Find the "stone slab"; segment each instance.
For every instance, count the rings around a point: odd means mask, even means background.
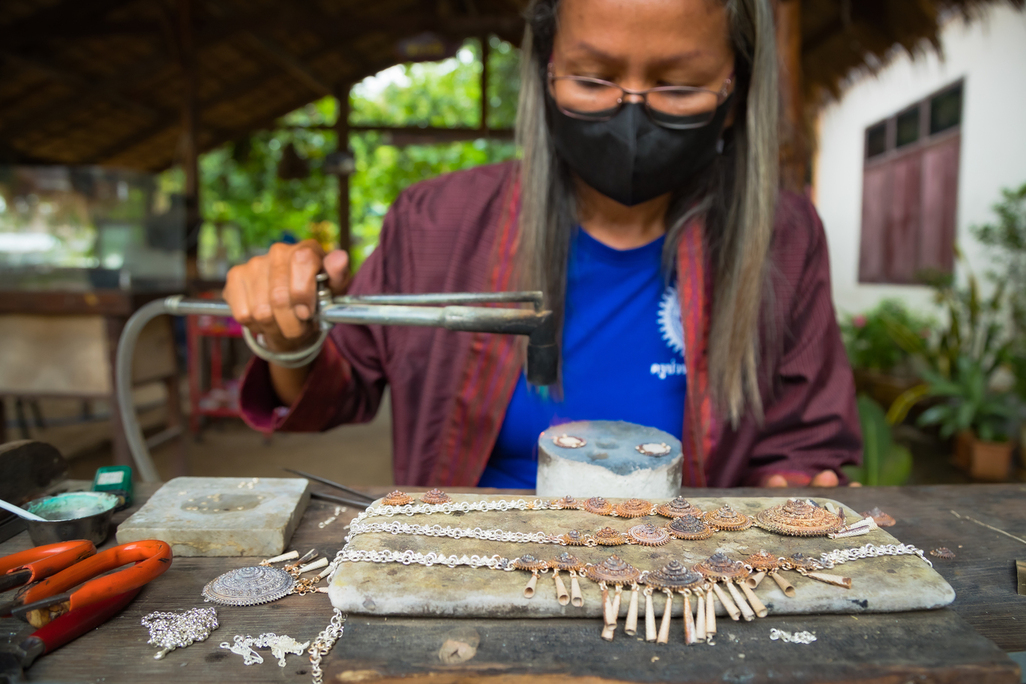
[[[658,429],[620,421],[578,421],[550,427],[539,436],[538,447],[537,494],[541,497],[554,498],[567,495],[578,497],[605,496],[673,498],[681,481],[683,460],[681,442],[671,435]],[[582,439],[587,443],[579,448],[559,446],[553,439],[565,434]],[[670,447],[667,453],[650,455],[639,452],[637,447],[643,444],[664,444]]]
[[[522,596],[529,574],[480,568],[360,563],[343,563],[330,584],[329,595],[333,606],[350,613],[395,616],[517,617],[601,617],[600,590],[588,580],[581,581],[585,602],[581,609],[557,603],[551,575],[543,575],[532,600]],[[754,528],[741,532],[719,532],[708,540],[691,542],[675,540],[660,548],[632,546],[584,548],[532,543],[524,544],[383,533],[360,534],[351,542],[354,549],[430,552],[465,555],[494,555],[512,558],[528,553],[548,560],[567,549],[586,562],[599,563],[613,552],[642,570],[656,570],[673,558],[692,566],[720,549],[736,560],[763,550],[781,557],[800,552],[815,557],[832,549],[901,543],[881,528],[865,536],[843,539],[785,537]],[[937,572],[916,556],[892,556],[848,562],[829,571],[853,578],[853,587],[846,589],[815,581],[790,572],[785,575],[797,589],[796,597],[787,599],[772,581],[764,581],[756,592],[772,614],[852,614],[934,609],[950,604],[956,597],[952,588]],[[514,511],[400,516],[391,520],[447,526],[561,534],[572,529],[591,532],[607,525],[622,531],[642,521],[665,526],[667,519],[657,516],[630,520],[598,516],[582,511]],[[701,510],[712,510],[726,503],[749,515],[787,500],[781,497],[735,498],[690,498]],[[452,494],[456,502],[516,497]],[[861,517],[855,511],[831,499],[815,499],[844,509],[849,523]],[[625,616],[629,602],[624,600],[620,611]],[[682,604],[677,600],[674,611],[679,615]]]
[[[119,526],[116,535],[118,543],[157,538],[170,544],[175,556],[274,556],[283,552],[309,503],[309,481],[303,478],[222,478],[178,477],[165,484],[134,514]]]

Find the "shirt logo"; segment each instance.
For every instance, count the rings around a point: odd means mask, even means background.
[[[684,337],[680,306],[677,290],[675,286],[668,286],[661,299],[658,314],[658,326],[662,337],[671,351],[683,357],[684,353]],[[675,359],[667,363],[652,363],[649,372],[663,381],[670,376],[686,376],[686,365]]]
[[[683,328],[680,305],[677,289],[675,286],[668,286],[663,295],[659,306],[658,323],[662,337],[670,349],[684,356],[685,349]]]

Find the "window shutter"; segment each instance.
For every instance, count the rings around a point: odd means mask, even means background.
[[[924,149],[922,162],[923,176],[922,186],[923,212],[919,250],[919,268],[939,270],[950,274],[954,267],[954,247],[956,228],[960,135],[956,134]]]

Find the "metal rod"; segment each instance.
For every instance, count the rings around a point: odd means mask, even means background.
[[[325,478],[298,470],[289,468],[283,468],[283,470],[320,483],[335,488],[353,495],[361,499],[365,499],[369,502],[373,502],[374,498],[359,491],[348,487],[341,484]]]
[[[550,311],[492,307],[452,306],[417,306],[413,304],[462,303],[530,303],[539,310],[543,296],[538,292],[514,292],[510,293],[454,293],[399,295],[378,295],[360,298],[345,298],[317,312],[316,319],[326,323],[429,326],[452,330],[528,336],[526,373],[528,382],[537,385],[552,385],[558,377],[559,350],[556,341],[554,320]],[[232,317],[228,303],[175,295],[148,303],[135,312],[124,327],[116,355],[115,370],[115,387],[127,443],[141,478],[145,482],[159,481],[159,474],[151,457],[135,411],[132,395],[132,363],[138,336],[148,322],[160,315],[201,315]],[[355,506],[366,506],[361,503],[321,494],[321,498]]]
[[[356,500],[329,494],[322,493],[311,489],[311,497],[318,499],[356,508],[365,509],[369,506],[370,502],[360,500]]]

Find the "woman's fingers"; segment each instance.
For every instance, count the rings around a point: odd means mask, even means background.
[[[309,321],[314,311],[316,299],[316,275],[321,271],[324,254],[323,249],[315,240],[306,240],[292,247],[290,258],[290,298],[294,313],[297,319],[301,321]]]
[[[785,477],[779,474],[773,474],[765,482],[763,486],[771,488],[778,488],[787,487],[788,483]]]
[[[349,284],[349,257],[348,253],[342,250],[333,250],[326,255],[323,260],[323,267],[329,278],[329,285],[332,292],[336,296],[345,294]]]
[[[811,481],[810,486],[819,487],[837,487],[839,483],[839,479],[836,473],[831,470],[826,470],[817,474]]]

